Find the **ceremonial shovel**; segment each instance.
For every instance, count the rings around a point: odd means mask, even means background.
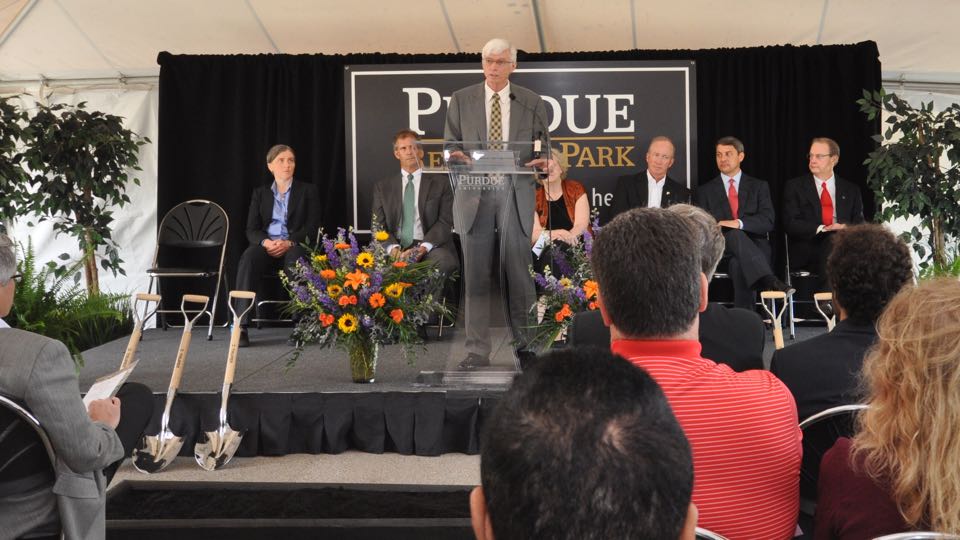
[[[135,320],[134,328],[126,349],[119,369],[122,370],[128,367],[134,360],[141,336],[144,321],[154,314],[159,306],[161,296],[157,295],[142,293],[137,293],[134,297],[134,303],[132,309]],[[139,314],[137,304],[141,301],[148,303],[153,302],[157,305],[149,312],[145,309],[142,318]]]
[[[817,310],[826,321],[828,332],[833,330],[835,326],[835,313],[829,317],[822,307],[822,303],[831,303],[833,298],[833,294],[829,292],[822,292],[820,293],[815,293],[814,296],[815,305]]]
[[[195,444],[194,453],[196,462],[205,470],[212,471],[223,467],[232,459],[245,432],[232,429],[227,422],[228,401],[235,371],[241,327],[241,318],[252,308],[256,293],[247,291],[230,291],[228,305],[233,317],[233,322],[227,361],[222,389],[221,402],[219,413],[219,425],[217,430],[204,433],[205,439]],[[231,300],[235,298],[251,300],[246,309],[238,315]]]
[[[787,306],[787,294],[781,291],[761,291],[761,297],[764,310],[768,313],[771,318],[775,348],[778,350],[784,348],[784,340],[782,326],[782,316]],[[778,311],[776,307],[777,300],[783,300],[783,305]],[[767,306],[766,300],[771,300],[771,307]]]
[[[178,453],[183,443],[183,438],[175,435],[169,428],[169,418],[172,404],[180,383],[186,357],[189,348],[193,325],[200,316],[205,312],[209,297],[200,295],[184,295],[181,304],[181,311],[184,317],[184,323],[183,332],[166,398],[166,402],[162,416],[160,432],[154,436],[145,435],[140,441],[132,456],[133,465],[140,471],[146,473],[159,472],[171,463]],[[203,308],[192,319],[188,318],[185,307],[187,302],[203,304]]]

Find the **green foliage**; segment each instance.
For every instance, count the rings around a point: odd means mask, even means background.
[[[0,98],[0,233],[4,230],[4,221],[13,217],[16,206],[16,195],[28,176],[20,165],[22,157],[19,151],[19,145],[22,138],[22,124],[26,122],[26,115],[17,108],[13,101],[13,97]]]
[[[139,179],[128,177],[128,170],[137,171],[139,147],[151,141],[123,127],[122,118],[97,111],[87,111],[83,102],[74,107],[64,105],[40,106],[23,129],[22,136],[27,143],[22,162],[35,174],[25,182],[31,189],[18,190],[20,214],[35,214],[42,220],[52,220],[56,231],[76,237],[83,255],[88,290],[94,293],[99,291],[97,268],[95,256],[98,249],[103,248],[106,256],[99,261],[104,270],[124,274],[116,245],[111,236],[111,226],[114,218],[112,208],[131,202],[125,191],[130,181],[139,186]]]
[[[878,146],[863,163],[868,166],[868,183],[883,203],[880,216],[885,221],[899,217],[920,216],[923,229],[915,228],[907,235],[921,258],[921,268],[925,269],[932,264],[941,268],[946,267],[945,236],[960,236],[960,144],[960,104],[954,104],[935,114],[932,101],[915,108],[894,93],[886,93],[883,89],[871,92],[864,90],[862,99],[856,101],[869,120],[879,118],[885,110],[889,115],[885,122],[887,126],[884,132],[873,137]],[[948,164],[940,163],[945,156]],[[932,248],[928,255],[926,244]]]
[[[52,261],[39,267],[30,241],[22,258],[18,265],[18,272],[22,277],[16,287],[15,298],[8,323],[14,327],[44,335],[63,342],[71,353],[79,368],[84,364],[81,352],[131,333],[133,324],[127,296],[120,294],[102,294],[90,295],[71,281],[70,276],[78,272],[79,263],[73,265],[68,272],[58,277],[52,271],[58,265]]]

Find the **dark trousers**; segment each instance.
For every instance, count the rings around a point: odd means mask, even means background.
[[[153,415],[154,409],[154,403],[153,394],[149,388],[143,384],[130,382],[121,386],[117,393],[116,397],[120,399],[121,414],[119,423],[116,429],[124,450],[124,457],[105,468],[103,472],[108,485],[119,467],[125,458],[131,456]]]
[[[301,246],[296,245],[288,250],[282,259],[271,257],[261,245],[250,245],[243,253],[240,260],[237,275],[237,290],[258,292],[261,278],[268,271],[278,271],[282,267],[288,269],[292,268],[300,258],[306,258],[306,252]],[[238,300],[236,308],[238,313],[242,312],[246,308],[248,300]],[[246,313],[241,322],[241,326],[246,327],[250,313]]]
[[[754,289],[758,286],[758,282],[765,277],[773,275],[770,263],[771,254],[769,244],[766,240],[754,240],[741,230],[724,228],[725,247],[724,255],[729,257],[728,272],[733,283],[735,306],[747,309],[753,309],[755,300]]]

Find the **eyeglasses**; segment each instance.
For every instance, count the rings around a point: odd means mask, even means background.
[[[833,154],[814,154],[810,153],[812,154],[807,154],[807,156],[808,160],[812,158],[816,158],[816,159],[820,160],[833,156]]]
[[[483,63],[487,65],[495,65],[502,68],[513,64],[513,62],[509,60],[496,60],[489,58],[483,58]]]
[[[13,274],[5,284],[11,282],[18,283],[20,282],[22,278],[22,274]]]

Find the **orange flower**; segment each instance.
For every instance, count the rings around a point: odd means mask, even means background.
[[[333,270],[329,269],[325,269],[320,272],[320,275],[323,279],[328,280],[334,279],[336,276],[336,272]]]
[[[384,296],[380,293],[375,293],[369,297],[369,304],[374,308],[379,308],[385,305],[386,301]]]
[[[369,275],[364,273],[359,270],[355,271],[347,274],[344,284],[346,286],[352,287],[355,291],[365,284],[369,278]]]
[[[405,268],[408,264],[407,262],[403,261],[397,261],[391,264],[396,268]]]
[[[355,305],[357,304],[357,295],[344,295],[339,298],[338,302],[340,306]]]
[[[404,282],[398,282],[398,284],[405,288],[408,288],[413,286],[413,284],[412,283]]]
[[[596,310],[598,307],[596,302],[591,301],[588,305],[589,310]]]
[[[345,243],[341,242],[339,242],[334,245],[335,249],[341,250],[344,249],[348,249],[351,247],[350,244]]]
[[[400,309],[395,309],[390,311],[390,316],[395,323],[400,323],[404,317],[404,312]]]
[[[562,322],[566,318],[572,316],[573,312],[568,304],[564,304],[562,308],[555,315],[555,320],[558,322]]]
[[[318,317],[323,327],[327,327],[331,325],[335,320],[334,315],[321,313]]]
[[[586,280],[584,283],[583,288],[585,295],[588,300],[592,300],[596,297],[598,290],[598,285],[596,281],[592,280]]]

